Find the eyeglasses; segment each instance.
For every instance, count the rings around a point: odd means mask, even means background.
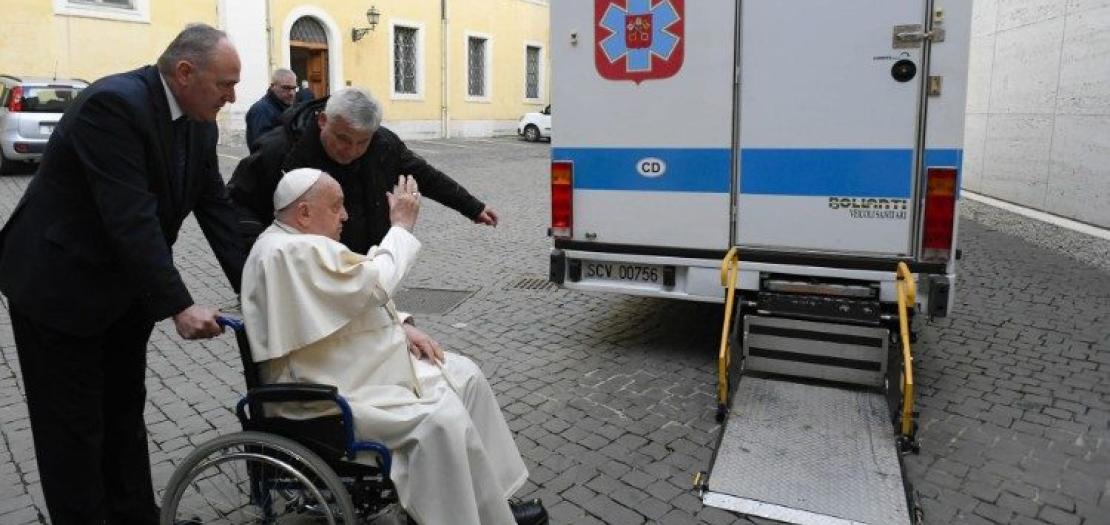
[[[292,91],[297,89],[297,85],[279,85],[277,87],[283,90],[288,91]]]

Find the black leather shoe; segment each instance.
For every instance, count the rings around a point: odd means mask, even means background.
[[[519,525],[547,525],[549,521],[547,512],[540,499],[533,499],[525,501],[513,498],[509,502],[515,522]]]

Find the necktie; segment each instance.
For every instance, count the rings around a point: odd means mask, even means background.
[[[186,117],[182,116],[173,122],[173,171],[171,183],[176,196],[180,197],[183,193],[186,174],[188,151],[188,122]]]

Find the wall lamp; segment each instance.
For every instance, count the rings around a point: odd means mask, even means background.
[[[354,27],[351,31],[352,41],[356,42],[363,38],[368,32],[373,31],[378,24],[381,14],[376,7],[372,5],[366,12],[366,17],[369,27],[361,28]]]

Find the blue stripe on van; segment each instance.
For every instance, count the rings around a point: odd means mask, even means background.
[[[908,198],[911,192],[910,169],[912,149],[778,149],[746,148],[741,151],[741,191],[747,194]],[[728,193],[731,185],[731,151],[726,148],[552,148],[552,160],[574,162],[574,187],[578,189]],[[926,152],[925,166],[955,166],[959,169],[962,164],[962,149],[931,149]],[[655,178],[642,176],[636,167],[645,159],[659,159],[666,167],[665,173]]]
[[[552,148],[552,161],[570,161],[574,163],[573,184],[576,189],[729,193],[731,185],[731,150],[726,148]],[[639,173],[638,164],[647,159],[659,159],[665,166],[665,172],[657,177],[645,177]]]
[[[908,198],[911,194],[910,167],[912,163],[912,149],[778,149],[744,148],[741,153],[741,192],[747,194]],[[962,149],[933,149],[926,152],[926,166],[961,166]]]

